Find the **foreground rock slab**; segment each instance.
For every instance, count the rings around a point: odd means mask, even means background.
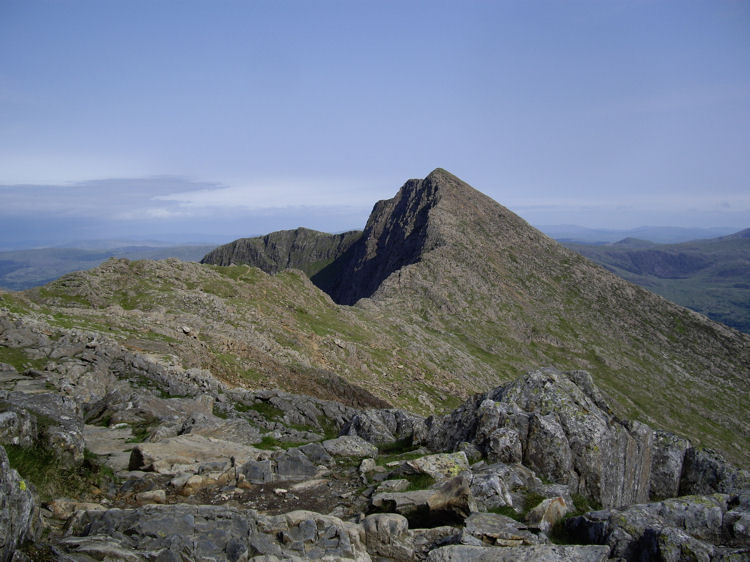
[[[196,472],[201,463],[218,462],[224,462],[228,465],[242,464],[250,460],[257,460],[264,452],[249,446],[241,445],[200,435],[187,434],[171,438],[167,438],[155,443],[142,443],[133,448],[129,463],[129,470],[137,470],[150,471],[172,475],[182,472]]]
[[[244,510],[222,506],[200,506],[177,504],[168,506],[150,505],[135,509],[80,512],[70,524],[67,536],[59,542],[59,546],[67,551],[109,554],[110,559],[127,560],[152,559],[165,560],[224,560],[237,561],[259,556],[268,559],[316,559],[369,561],[370,557],[362,543],[362,527],[333,517],[307,511],[296,511],[277,516],[264,516],[252,510]]]
[[[632,560],[648,559],[661,560],[699,560],[750,559],[750,494],[745,493],[737,496],[718,494],[707,496],[687,496],[654,503],[635,505],[619,510],[605,510],[588,513],[566,521],[566,528],[571,538],[577,542],[603,544],[609,547],[613,558]]]
[[[490,547],[454,545],[432,550],[426,558],[428,562],[514,562],[522,560],[532,560],[538,562],[601,562],[608,559],[609,550],[605,547],[599,546],[555,545],[540,545],[521,547]]]

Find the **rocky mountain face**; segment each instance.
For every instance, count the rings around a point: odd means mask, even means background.
[[[377,205],[362,236],[316,247],[333,262],[323,267],[300,250],[310,231],[286,235],[284,244],[265,244],[256,259],[278,250],[268,264],[296,263],[331,291],[326,294],[298,269],[269,274],[254,266],[115,260],[23,293],[0,294],[0,560],[469,560],[744,559],[750,555],[748,374],[750,339],[624,281],[554,242],[496,203],[441,169],[422,180],[409,180],[394,199]]]
[[[734,560],[750,556],[750,474],[684,439],[637,422],[619,420],[587,372],[540,369],[472,398],[447,415],[424,417],[396,408],[356,408],[330,401],[276,391],[255,391],[227,385],[205,370],[165,366],[157,357],[129,349],[105,334],[49,326],[29,317],[0,322],[0,342],[32,362],[49,357],[44,369],[0,364],[0,560],[474,560]]]
[[[411,359],[409,367],[418,382],[430,387],[430,375],[444,369],[452,374],[438,377],[442,386],[458,383],[449,393],[465,388],[483,390],[500,381],[497,374],[522,371],[527,365],[555,365],[568,369],[587,369],[613,399],[617,413],[695,437],[694,429],[713,435],[705,443],[723,449],[731,456],[750,450],[750,424],[743,404],[750,398],[747,381],[750,364],[750,338],[673,304],[606,271],[545,236],[516,215],[444,170],[437,169],[422,180],[408,180],[393,199],[377,203],[361,237],[333,262],[312,279],[338,303],[351,304],[381,322],[384,317],[405,328],[410,335],[396,343]],[[437,343],[443,346],[439,360],[426,357]]]
[[[268,273],[277,273],[285,269],[292,268],[303,270],[308,276],[313,276],[348,250],[361,236],[361,232],[353,231],[340,234],[328,234],[304,228],[276,232],[260,237],[240,239],[217,248],[205,255],[201,263],[225,266],[236,264],[250,264]]]

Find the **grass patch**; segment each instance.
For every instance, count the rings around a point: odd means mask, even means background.
[[[284,412],[280,409],[267,402],[258,402],[248,406],[246,411],[252,410],[258,413],[266,419],[270,421],[279,421],[283,418]]]
[[[258,443],[257,443],[252,446],[261,449],[274,449],[279,448],[286,449],[300,446],[305,444],[307,442],[288,442],[282,441],[273,437],[267,435],[262,438],[262,440]]]
[[[547,498],[535,492],[527,490],[524,494],[524,511],[523,516],[525,516],[528,512],[539,504]]]
[[[23,478],[29,481],[34,485],[43,501],[49,501],[57,497],[66,496],[77,498],[82,498],[90,495],[92,487],[103,488],[109,482],[115,482],[116,478],[112,470],[99,462],[98,456],[87,450],[84,451],[84,461],[80,466],[71,468],[60,466],[59,460],[53,451],[40,447],[33,447],[25,448],[15,445],[6,445],[5,448],[12,468],[16,469]]]
[[[519,513],[511,506],[506,505],[489,509],[488,512],[503,515],[511,518],[517,521],[522,521],[523,515]]]
[[[134,436],[125,441],[128,443],[139,443],[143,442],[150,436],[153,426],[153,422],[140,422],[142,423],[131,424],[131,431]]]
[[[20,373],[22,373],[28,369],[32,368],[34,369],[43,370],[48,361],[46,358],[38,359],[34,359],[29,356],[24,349],[0,346],[0,362],[10,364]]]
[[[212,412],[214,416],[218,417],[222,419],[228,419],[229,415],[227,412],[222,409],[217,406],[219,405],[214,405]]]
[[[8,294],[0,294],[0,308],[4,309],[12,313],[23,314],[28,313],[28,307],[22,303],[21,299],[15,296]]]
[[[409,474],[402,476],[409,481],[409,485],[406,491],[422,490],[427,489],[435,483],[434,478],[427,474],[421,473],[415,474]]]

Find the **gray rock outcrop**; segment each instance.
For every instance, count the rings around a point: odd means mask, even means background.
[[[329,234],[304,228],[292,230],[279,231],[264,236],[240,239],[212,250],[202,259],[201,263],[225,266],[236,264],[247,264],[272,274],[288,268],[300,269],[311,276],[343,254],[359,239],[362,233],[358,230],[339,234]]]
[[[448,416],[427,418],[424,430],[415,432],[415,438],[434,450],[454,450],[463,442],[472,442],[487,456],[509,462],[520,460],[540,477],[569,486],[572,491],[595,499],[604,506],[618,506],[648,500],[652,458],[652,430],[639,422],[623,423],[614,417],[588,374],[581,371],[566,373],[547,368],[528,373],[515,381],[466,403]]]
[[[592,512],[566,521],[566,528],[574,540],[586,543],[604,544],[610,547],[610,557],[629,560],[686,560],[740,559],[750,556],[750,496],[744,494],[737,496],[716,494],[708,496],[686,496],[654,503],[634,505],[623,509]]]
[[[8,457],[4,448],[0,445],[0,562],[10,561],[14,553],[25,541],[34,541],[41,534],[42,526],[38,501],[29,484],[19,476],[18,472],[10,467]]]

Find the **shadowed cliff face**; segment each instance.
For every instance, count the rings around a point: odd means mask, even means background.
[[[225,266],[237,263],[250,264],[272,274],[288,268],[300,269],[311,276],[337,258],[359,239],[361,232],[353,231],[340,234],[329,234],[304,228],[276,232],[260,237],[244,238],[216,248],[202,259],[200,263]]]
[[[362,298],[371,296],[388,276],[405,266],[420,260],[428,242],[438,243],[429,237],[429,214],[442,197],[440,175],[435,172],[423,180],[408,180],[393,199],[378,202],[374,207],[362,236],[346,253],[322,271],[313,281],[339,304],[353,304]]]

